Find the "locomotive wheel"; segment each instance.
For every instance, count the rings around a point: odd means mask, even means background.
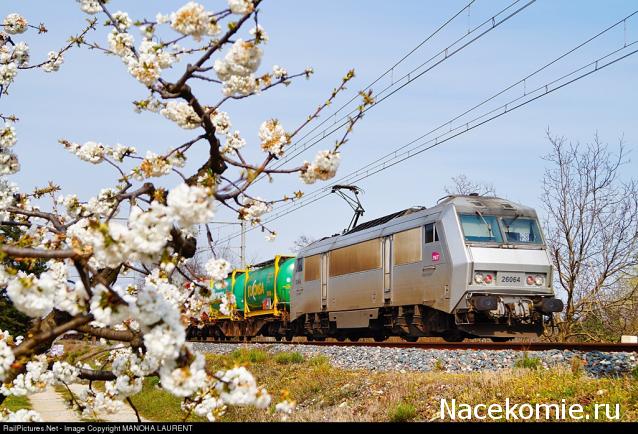
[[[341,335],[337,336],[336,335],[336,340],[340,342],[344,342],[346,339],[346,337]]]
[[[388,339],[387,338],[385,335],[374,335],[373,338],[375,342],[382,342]]]
[[[314,339],[314,337],[310,335],[309,335],[305,338],[307,338],[307,341],[313,341]]]
[[[276,334],[275,339],[277,342],[281,342],[282,338],[282,336],[281,335],[277,335]]]
[[[492,337],[490,338],[492,342],[507,342],[513,340],[513,338],[507,337]]]
[[[418,341],[418,337],[416,336],[405,336],[402,338],[408,342],[409,342],[413,343]]]
[[[358,342],[360,338],[359,336],[350,336],[349,339],[352,342]]]
[[[292,341],[294,336],[291,334],[286,334],[285,338],[286,340],[286,341],[290,342]]]

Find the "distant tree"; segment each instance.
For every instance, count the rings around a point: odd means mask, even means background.
[[[624,144],[620,141],[617,154],[612,154],[596,135],[593,142],[585,145],[569,143],[562,137],[552,136],[548,130],[547,137],[552,146],[552,151],[545,158],[550,164],[544,175],[542,199],[548,218],[546,224],[547,239],[556,272],[556,283],[565,296],[565,309],[559,320],[559,339],[603,340],[612,336],[617,339],[623,328],[622,312],[627,313],[631,301],[634,305],[632,316],[636,311],[636,286],[630,284],[638,259],[638,187],[636,179],[621,180],[619,170],[626,162]]]
[[[293,243],[293,247],[292,245],[291,250],[293,253],[297,253],[302,250],[302,249],[315,241],[315,239],[304,234],[301,234]]]
[[[444,187],[445,192],[449,195],[468,195],[474,193],[476,193],[482,196],[493,196],[496,194],[494,186],[491,184],[472,182],[465,174],[461,174],[451,178],[452,184]]]

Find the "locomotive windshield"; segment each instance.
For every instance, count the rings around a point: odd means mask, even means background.
[[[514,218],[501,218],[502,221],[507,241],[513,243],[536,244],[541,244],[542,240],[536,219],[516,217]]]
[[[461,214],[460,219],[466,241],[473,242],[481,242],[502,243],[503,240],[496,216],[485,216],[478,212],[475,214]]]
[[[478,243],[491,243],[542,244],[542,239],[536,219],[516,216],[514,217],[501,217],[486,215],[477,212],[474,214],[460,214],[459,216],[465,239],[467,242]]]

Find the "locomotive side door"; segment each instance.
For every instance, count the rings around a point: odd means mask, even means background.
[[[429,223],[425,225],[424,230],[423,261],[422,276],[423,274],[424,290],[423,298],[425,304],[431,305],[441,299],[449,298],[449,288],[448,275],[449,265],[447,255],[447,251],[444,245],[443,235],[440,222],[438,223]]]
[[[384,238],[383,247],[383,260],[384,280],[383,285],[384,303],[389,303],[391,299],[392,273],[392,235],[391,235]]]
[[[329,253],[325,253],[321,255],[321,300],[322,310],[325,310],[327,308],[328,284],[328,262],[329,256],[328,258]]]

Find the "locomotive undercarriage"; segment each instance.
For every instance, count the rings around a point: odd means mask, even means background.
[[[461,341],[466,338],[490,337],[494,340],[506,340],[515,337],[537,336],[542,334],[547,314],[534,309],[529,311],[529,315],[518,316],[511,314],[517,310],[503,312],[497,309],[485,310],[485,307],[493,307],[493,301],[481,300],[484,304],[479,304],[484,310],[477,310],[472,304],[469,309],[458,309],[454,315],[443,312],[424,305],[415,305],[379,308],[374,317],[361,326],[352,328],[338,327],[337,321],[331,321],[329,312],[309,313],[293,321],[288,321],[288,312],[282,310],[279,317],[250,317],[233,321],[227,319],[211,320],[204,323],[190,325],[188,337],[192,340],[250,340],[256,336],[272,337],[279,341],[283,339],[290,341],[296,336],[305,337],[310,341],[323,341],[330,337],[340,341],[357,341],[362,338],[370,338],[380,342],[392,336],[400,337],[409,342],[414,342],[421,337],[441,337],[447,341]],[[532,306],[538,306],[537,299]]]

